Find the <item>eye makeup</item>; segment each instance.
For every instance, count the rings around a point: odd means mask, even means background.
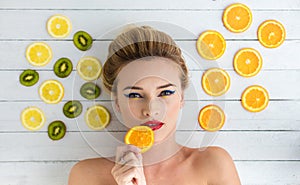
[[[175,93],[175,89],[174,91],[170,90],[165,90],[161,92],[159,96],[169,96]]]
[[[130,93],[128,94],[124,94],[125,97],[130,98],[144,98],[138,93]]]
[[[161,92],[158,96],[159,97],[165,97],[173,95],[176,91],[174,90],[175,91],[169,90],[165,90]],[[135,98],[135,99],[139,98],[143,98],[143,96],[138,93],[128,93],[130,94],[125,94],[123,95],[127,98]]]

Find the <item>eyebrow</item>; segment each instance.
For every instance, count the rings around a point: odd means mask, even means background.
[[[138,90],[143,90],[143,88],[135,86],[129,86],[125,88],[124,87],[123,91],[129,89],[130,89],[133,90],[131,89]],[[157,87],[157,89],[160,89],[172,86],[175,86],[176,88],[176,85],[170,83],[168,84],[167,84]]]

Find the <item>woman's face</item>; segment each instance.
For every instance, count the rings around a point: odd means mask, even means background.
[[[139,125],[145,125],[151,127],[155,135],[155,142],[159,142],[165,139],[171,134],[175,132],[179,112],[183,104],[183,93],[181,88],[180,75],[179,69],[175,63],[169,59],[158,57],[154,57],[150,58],[145,58],[134,61],[128,64],[122,69],[117,78],[117,94],[115,97],[116,108],[120,113],[124,124],[130,128]]]

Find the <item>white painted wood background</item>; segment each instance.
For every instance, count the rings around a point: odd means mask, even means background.
[[[300,64],[299,60],[300,42],[300,0],[258,0],[248,1],[192,0],[188,1],[176,0],[162,0],[142,1],[136,0],[116,1],[92,0],[88,1],[54,0],[49,1],[33,0],[24,1],[18,0],[0,0],[0,77],[1,81],[0,102],[0,185],[66,185],[70,169],[78,160],[112,154],[115,147],[123,137],[125,128],[119,124],[115,115],[107,131],[95,132],[89,129],[83,121],[83,114],[75,120],[65,118],[61,111],[64,102],[73,99],[81,100],[85,109],[92,104],[98,103],[106,106],[113,113],[109,96],[102,94],[96,102],[87,101],[79,95],[79,88],[82,83],[75,71],[66,79],[59,79],[52,72],[52,66],[57,59],[64,56],[69,57],[75,66],[80,57],[87,54],[79,51],[73,46],[72,35],[78,30],[84,30],[90,33],[95,40],[92,50],[87,53],[98,57],[103,63],[107,54],[107,47],[114,34],[107,32],[127,23],[140,22],[147,22],[151,25],[169,33],[184,50],[192,79],[192,87],[186,92],[186,105],[182,113],[181,121],[178,125],[178,142],[193,147],[197,147],[209,144],[223,147],[232,155],[238,170],[243,185],[300,185],[300,179]],[[66,123],[68,132],[62,140],[53,143],[48,137],[46,124],[39,132],[31,132],[24,129],[19,120],[20,112],[26,107],[32,105],[40,107],[46,114],[47,124],[56,119],[61,119]],[[225,54],[215,62],[206,61],[199,57],[195,49],[195,42],[199,34],[208,29],[215,29],[223,34],[227,42],[227,48]],[[242,47],[252,47],[260,51],[264,61],[262,71],[255,77],[248,79],[242,78],[235,73],[232,66],[232,59],[235,52]],[[253,14],[253,23],[246,32],[239,34],[231,33],[224,28],[221,19],[224,8],[233,2],[240,2],[249,6]],[[231,77],[232,83],[230,90],[226,95],[218,98],[211,98],[204,93],[200,85],[201,76],[204,70],[214,66],[219,66],[227,70]],[[266,19],[276,19],[283,23],[287,32],[286,41],[278,49],[266,49],[258,43],[256,33],[258,25]],[[267,109],[259,113],[251,113],[244,110],[240,103],[240,96],[245,87],[254,84],[260,84],[267,88],[271,99]],[[210,103],[215,103],[223,107],[227,117],[226,123],[220,132],[208,134],[197,125],[198,110]],[[28,65],[24,53],[27,45],[38,40],[48,43],[53,49],[53,60],[46,67],[38,68]],[[55,105],[47,105],[40,100],[37,91],[39,83],[47,79],[58,79],[65,85],[65,96],[62,103]],[[45,26],[47,19],[52,15],[57,13],[66,15],[71,19],[73,26],[72,32],[68,38],[60,40],[51,38],[47,33]],[[28,88],[21,86],[18,81],[20,73],[27,68],[39,70],[40,80],[35,86]],[[184,28],[188,31],[184,31],[176,28]],[[208,142],[212,138],[216,139]]]

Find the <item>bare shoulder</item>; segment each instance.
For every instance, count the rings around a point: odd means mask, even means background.
[[[193,157],[194,168],[198,171],[204,172],[207,178],[207,183],[209,184],[216,185],[220,184],[225,185],[241,185],[236,168],[232,159],[229,153],[224,149],[220,147],[205,147],[207,148],[194,149],[192,153]]]
[[[68,185],[81,185],[85,184],[94,185],[101,185],[101,182],[106,182],[111,181],[112,177],[110,173],[112,168],[114,164],[112,161],[106,158],[95,158],[93,159],[89,159],[83,160],[75,164],[72,168],[69,176]]]

